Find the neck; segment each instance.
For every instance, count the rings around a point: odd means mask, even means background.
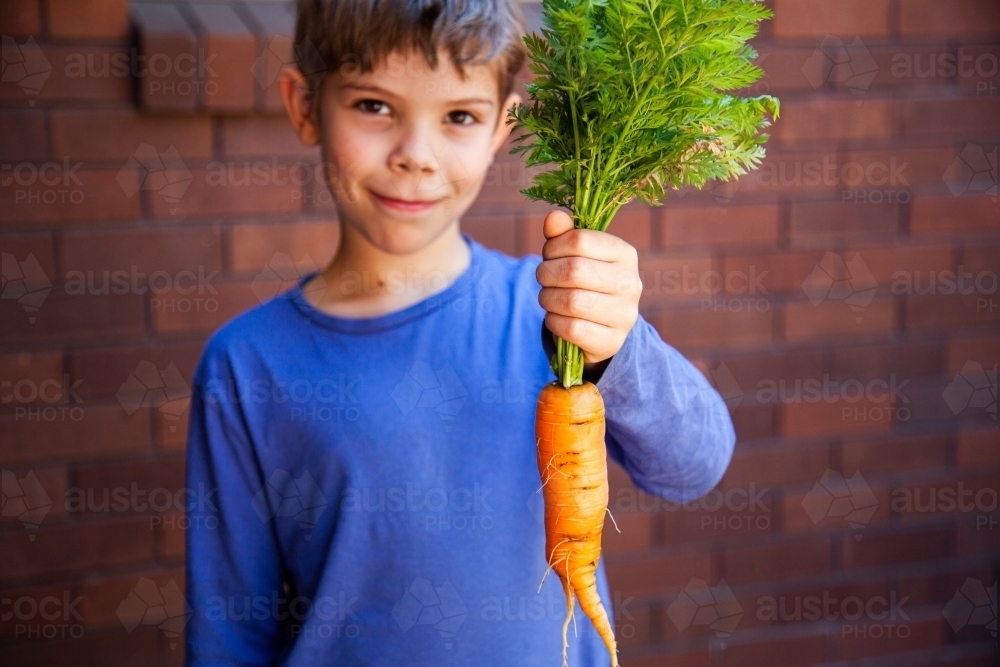
[[[336,255],[324,271],[313,278],[304,287],[305,297],[315,308],[332,315],[350,317],[375,317],[404,309],[446,289],[467,269],[471,262],[470,249],[462,237],[457,220],[428,245],[415,252],[403,255],[388,253],[373,244],[349,225],[341,224],[341,238]]]

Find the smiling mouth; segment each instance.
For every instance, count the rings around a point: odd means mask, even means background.
[[[440,202],[440,199],[434,200],[403,200],[383,196],[373,191],[370,191],[374,198],[380,202],[390,207],[408,210],[420,210],[428,208]]]

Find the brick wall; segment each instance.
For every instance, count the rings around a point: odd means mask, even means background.
[[[642,495],[615,466],[610,503],[621,533],[609,525],[605,545],[623,661],[628,667],[852,664],[866,657],[882,665],[996,665],[996,584],[1000,567],[1000,439],[997,432],[996,366],[1000,356],[1000,215],[997,204],[997,146],[1000,141],[1000,7],[992,0],[772,0],[776,15],[756,41],[767,76],[756,88],[782,97],[764,168],[736,183],[672,195],[664,207],[628,206],[611,227],[642,252],[643,312],[666,340],[694,359],[727,400],[740,437],[735,458],[716,492],[685,508]],[[182,664],[182,639],[142,616],[147,592],[183,590],[184,517],[172,495],[182,491],[188,382],[203,341],[223,321],[280,291],[291,277],[332,257],[339,235],[330,196],[312,177],[317,154],[299,147],[276,103],[272,74],[287,52],[288,13],[281,7],[254,2],[194,6],[102,0],[6,0],[0,8],[4,69],[0,92],[0,231],[4,281],[0,310],[0,464],[3,470],[0,651],[4,664]],[[463,226],[483,242],[513,254],[539,251],[544,206],[524,202],[517,191],[531,181],[520,161],[502,154]],[[181,54],[207,58],[219,54],[207,70],[172,67]],[[127,64],[140,54],[151,67],[135,77]],[[102,494],[117,490],[124,501],[102,506]],[[122,279],[102,290],[105,271]]]

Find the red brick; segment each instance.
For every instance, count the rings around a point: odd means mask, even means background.
[[[752,271],[768,293],[780,293],[797,292],[801,287],[803,282],[822,259],[822,253],[782,253],[780,254],[754,255],[744,255],[725,257],[723,264],[723,270],[726,277],[738,272],[749,277]]]
[[[917,376],[934,375],[940,372],[943,365],[943,353],[938,343],[901,343],[891,347],[882,345],[859,347],[839,345],[832,351],[831,377],[836,380],[844,381],[854,379],[865,381],[871,379],[878,379],[888,382],[894,374],[900,381]]]
[[[976,517],[983,517],[987,523],[983,524],[976,523],[976,518],[971,518],[960,524],[957,528],[955,544],[955,556],[976,556],[980,557],[997,553],[1000,549],[1000,532],[996,528],[996,523],[988,524],[991,517],[995,522],[996,518],[995,513],[991,515],[980,514]],[[992,581],[996,581],[995,574]]]
[[[885,567],[900,563],[942,559],[950,553],[951,531],[946,529],[912,532],[897,531],[880,535],[865,534],[861,540],[846,539],[842,541],[842,562],[845,568],[881,566]]]
[[[210,118],[206,116],[191,117],[175,116],[151,116],[128,110],[102,110],[88,110],[56,111],[51,116],[54,155],[68,156],[73,160],[109,160],[120,166],[135,154],[141,143],[151,144],[164,152],[172,145],[184,161],[212,157],[212,143]]]
[[[896,439],[886,442],[865,440],[844,443],[841,449],[841,457],[842,467],[846,470],[863,470],[865,474],[889,473],[898,471],[942,467],[946,462],[946,443],[942,437],[912,437],[904,439]]]
[[[623,658],[622,662],[630,667],[709,667],[711,663],[710,659],[711,655],[707,648],[699,651],[676,652],[649,654],[644,653],[642,657],[628,657],[627,664]]]
[[[990,367],[1000,360],[1000,343],[994,335],[980,338],[952,340],[948,349],[946,370],[949,375],[959,372],[968,361],[975,361]]]
[[[218,230],[179,229],[145,232],[122,232],[67,234],[61,246],[63,253],[61,266],[65,268],[64,280],[90,280],[97,289],[106,284],[109,290],[119,289],[120,285],[113,278],[105,281],[105,273],[112,277],[117,273],[125,277],[130,292],[134,289],[139,293],[157,293],[171,286],[194,290],[194,294],[211,293],[212,285],[219,281],[217,274],[221,269],[221,242]],[[93,275],[93,279],[81,277],[80,272]]]
[[[727,357],[723,361],[741,391],[746,394],[738,409],[742,409],[746,405],[759,403],[758,394],[772,383],[783,382],[790,386],[807,378],[821,378],[823,373],[823,360],[821,354],[815,351],[803,352],[790,351],[780,354],[745,355],[738,357]]]
[[[249,17],[248,24],[256,35],[256,44],[254,68],[254,76],[257,86],[257,107],[263,110],[282,112],[284,108],[277,81],[281,66],[293,63],[292,40],[294,33],[295,14],[292,7],[284,5],[251,3],[245,6]]]
[[[6,325],[2,337],[3,341],[60,341],[142,335],[145,328],[142,297],[137,295],[69,295],[53,291],[35,313],[27,312],[15,301],[11,299],[0,301],[0,310]]]
[[[955,151],[949,148],[907,148],[903,146],[895,146],[891,149],[871,150],[860,148],[852,151],[839,162],[839,180],[846,188],[875,189],[896,193],[896,198],[905,199],[904,191],[908,192],[921,185],[938,186],[942,183],[942,175],[955,160]]]
[[[630,557],[608,558],[607,563],[607,570],[611,594],[625,598],[632,596],[640,599],[680,591],[693,578],[707,580],[711,578],[711,555],[704,551],[699,553],[669,556],[646,555],[640,558]]]
[[[876,90],[897,87],[904,87],[908,89],[926,89],[932,95],[935,91],[930,87],[948,84],[951,78],[948,67],[948,62],[953,69],[956,63],[952,55],[948,55],[950,50],[941,46],[903,46],[896,45],[888,47],[866,45],[866,49],[877,69],[874,78],[865,90]],[[842,90],[849,89],[848,83],[854,83],[849,80],[835,83],[836,87]]]
[[[149,416],[146,410],[139,410],[129,417],[119,404],[94,406],[84,404],[84,417],[76,422],[69,418],[45,422],[37,419],[28,422],[26,415],[0,415],[0,462],[6,465],[29,464],[38,461],[57,460],[70,458],[79,461],[87,458],[148,451],[150,430]]]
[[[31,106],[36,100],[42,102],[101,102],[129,104],[131,100],[130,79],[128,75],[128,51],[120,46],[63,46],[44,43],[39,45],[43,56],[52,68],[48,76],[35,93],[28,94],[13,82],[0,85],[0,101],[13,102],[21,107],[26,99]],[[115,59],[122,64],[116,69],[109,66],[106,71],[103,65],[105,58],[110,63]]]
[[[15,644],[4,648],[3,657],[5,662],[23,667],[49,667],[60,664],[95,665],[123,664],[136,665],[155,665],[158,659],[158,640],[162,633],[152,626],[146,626],[150,629],[138,628],[133,633],[126,633],[123,629],[117,633],[56,642],[28,642]],[[177,651],[182,653],[182,647],[178,646]]]
[[[750,538],[764,536],[771,532],[773,525],[773,494],[768,487],[753,483],[744,488],[732,489],[726,491],[716,490],[699,500],[682,505],[663,501],[657,508],[661,525],[663,543],[669,545],[703,542],[742,537]]]
[[[857,431],[886,430],[892,428],[897,421],[906,421],[900,417],[899,409],[907,406],[888,402],[883,396],[877,396],[877,400],[870,400],[866,397],[856,401],[841,400],[814,402],[801,402],[785,403],[781,409],[782,433],[792,436],[815,436],[835,433]]]
[[[265,301],[269,297],[254,293],[250,282],[222,283],[213,286],[219,294],[193,295],[184,295],[172,290],[158,296],[150,302],[153,330],[162,335],[169,335],[195,332],[210,333],[235,316]]]
[[[70,584],[38,586],[4,590],[2,601],[6,611],[0,618],[0,636],[8,646],[19,639],[24,642],[31,632],[36,640],[41,634],[42,627],[50,626],[49,631],[57,624],[69,626],[77,620],[73,615],[74,605],[80,604]],[[57,616],[52,622],[38,615],[38,609],[42,604],[48,611],[48,615]]]
[[[117,611],[120,605],[129,595],[140,579],[136,574],[112,577],[88,577],[79,587],[79,594],[83,599],[77,609],[83,618],[83,625],[89,633],[100,630],[121,630],[126,619],[131,624],[138,624],[143,619],[132,617],[119,618]],[[152,580],[160,587],[167,586],[171,580],[183,591],[185,583],[183,571],[178,570],[142,572],[141,577]]]
[[[841,516],[824,516],[817,521],[806,511],[804,503],[809,492],[787,493],[782,497],[779,511],[782,518],[782,530],[787,533],[807,532],[812,533],[828,533],[834,530],[851,529],[853,539],[864,539],[864,532],[867,527],[883,523],[892,518],[891,501],[891,490],[886,486],[873,482],[868,485],[875,498],[875,511],[862,525],[860,522],[856,525]],[[850,479],[858,470],[851,473],[845,472],[850,469],[844,468],[846,478]],[[814,485],[820,481],[822,475],[818,475],[810,484]]]
[[[9,0],[0,7],[0,29],[5,35],[18,36],[38,35],[41,31],[41,24],[39,6],[39,0]]]
[[[316,269],[324,268],[333,256],[339,244],[339,224],[333,221],[299,222],[292,224],[239,224],[232,228],[229,245],[230,251],[229,265],[236,274],[259,273],[273,258],[276,253],[285,253],[297,262],[309,259],[304,263]]]
[[[778,211],[776,206],[735,206],[724,209],[719,207],[683,208],[666,205],[663,210],[662,237],[664,245],[669,248],[692,246],[738,245],[742,247],[756,245],[773,246],[777,238]]]
[[[34,233],[30,234],[23,233],[0,236],[0,251],[12,255],[15,262],[25,262],[33,257],[32,264],[35,260],[49,282],[55,282],[56,275],[55,260],[52,235],[45,233]]]
[[[151,561],[153,557],[153,541],[148,522],[140,519],[100,523],[91,523],[39,529],[33,542],[26,542],[21,548],[13,550],[0,562],[0,580],[7,581],[45,575],[55,575],[87,571],[96,568],[137,564]],[[67,554],[72,554],[72,558],[66,558]]]
[[[772,137],[782,145],[798,142],[804,143],[837,140],[861,140],[885,137],[891,135],[891,115],[889,103],[883,100],[866,99],[860,107],[854,100],[831,98],[783,102],[780,119],[774,123]],[[836,12],[844,12],[841,6],[836,4]]]
[[[14,474],[20,484],[29,473],[34,475],[51,504],[39,523],[33,520],[22,521],[18,515],[11,512],[5,515],[0,516],[0,525],[9,530],[18,531],[22,534],[8,533],[4,539],[12,542],[21,539],[25,534],[30,542],[31,536],[38,527],[58,525],[66,513],[64,500],[68,486],[68,473],[66,467],[43,467],[34,464],[31,468],[23,469],[5,470]]]
[[[773,310],[762,311],[751,310],[740,312],[705,312],[683,311],[668,312],[650,315],[649,320],[668,344],[685,349],[720,346],[750,346],[767,344],[772,338],[772,326]]]
[[[119,175],[118,169],[86,169],[81,163],[64,159],[24,167],[23,175],[10,186],[0,188],[0,224],[9,227],[24,227],[47,223],[108,222],[119,220],[132,220],[139,217],[139,197],[128,197],[121,183],[130,188],[138,188],[132,174]],[[39,176],[42,166],[46,169],[46,176],[53,185],[47,185]]]
[[[198,51],[198,38],[177,7],[173,5],[135,3],[130,8],[131,17],[136,29],[140,53],[146,65],[139,77],[139,103],[144,109],[159,110],[191,111],[197,106],[199,92],[204,90],[208,82],[215,82],[208,72],[207,54]],[[154,61],[170,62],[170,67],[159,64],[150,69],[149,62]],[[199,79],[199,69],[209,78],[205,80]],[[182,67],[173,67],[180,62]]]
[[[250,157],[261,156],[269,159],[275,156],[287,156],[300,157],[310,165],[319,163],[321,158],[318,147],[303,145],[286,116],[283,114],[279,116],[227,116],[222,118],[222,152],[227,157]]]
[[[907,0],[900,4],[900,32],[904,35],[935,36],[952,39],[960,35],[965,36],[995,37],[1000,28],[1000,10],[995,2],[988,0],[949,0],[945,2],[938,0]]]
[[[1000,220],[1000,208],[987,197],[969,194],[956,198],[939,198],[935,199],[916,197],[911,204],[910,229],[915,233],[929,233],[967,230],[974,231],[988,231],[996,228]]]
[[[1000,263],[1000,247],[993,245],[976,245],[963,248],[961,263],[965,272],[971,273],[973,277],[968,279],[974,279],[983,273],[988,275],[982,277],[984,289],[983,293],[995,293],[998,287],[988,274],[996,274],[996,270]]]
[[[190,416],[190,411],[186,409],[179,415],[157,411],[154,416],[154,429],[157,446],[157,450],[161,452],[173,453],[186,451],[188,427],[188,423]]]
[[[804,37],[823,37],[830,34],[839,35],[882,36],[887,34],[889,25],[889,0],[847,0],[833,5],[823,0],[774,0],[773,36],[781,38]]]
[[[898,206],[894,203],[867,203],[848,200],[837,203],[794,203],[791,208],[790,234],[792,247],[796,249],[815,248],[827,248],[838,245],[893,241],[898,229]]]
[[[191,179],[187,188],[179,198],[149,191],[152,214],[158,218],[189,217],[206,218],[214,216],[298,212],[302,206],[303,188],[294,184],[293,180],[281,181],[271,179],[269,175],[263,183],[256,183],[252,163],[228,163],[213,162],[205,169],[189,168]]]
[[[248,111],[253,108],[256,84],[252,75],[256,52],[254,36],[231,6],[192,3],[190,7],[191,13],[201,25],[201,44],[205,50],[206,60],[214,58],[206,68],[201,102],[205,108],[214,111]]]
[[[993,430],[983,432],[966,432],[959,435],[956,445],[956,463],[963,466],[972,465],[983,467],[990,466],[997,466],[1000,462],[1000,449],[997,445],[997,433]]]
[[[84,3],[77,0],[46,0],[49,32],[53,37],[69,39],[124,39],[128,32],[128,4],[126,0],[90,0]]]
[[[782,667],[791,667],[802,665],[824,664],[828,660],[826,635],[816,635],[781,639],[774,639],[752,644],[731,644],[723,654],[725,667],[734,667],[746,665],[782,665]]]
[[[645,251],[650,249],[652,236],[652,209],[647,205],[634,203],[622,207],[615,216],[607,230],[607,232],[619,237],[631,245],[638,251]]]
[[[996,305],[996,298],[993,299],[994,306],[990,307],[990,298],[976,293],[967,295],[957,294],[950,295],[907,296],[904,307],[904,326],[907,330],[925,328],[943,328],[948,329],[961,325],[981,325],[1000,322],[1000,309]]]
[[[487,247],[499,250],[510,255],[516,255],[516,220],[513,216],[479,217],[471,218],[467,216],[463,216],[460,222],[461,229]]]
[[[736,487],[746,488],[752,483],[761,486],[773,487],[798,482],[815,483],[830,466],[830,456],[828,447],[824,446],[774,449],[765,451],[737,451],[719,487],[727,490]]]
[[[44,162],[48,155],[48,146],[44,115],[37,111],[3,110],[0,114],[0,160],[5,163],[1,168],[4,172],[15,167],[6,163],[28,162],[39,163]],[[3,181],[12,174],[3,173]]]
[[[820,539],[788,541],[777,544],[739,548],[726,548],[723,559],[724,577],[730,585],[752,582],[769,581],[777,579],[786,579],[826,573],[830,568],[830,543],[828,538],[824,537]]]
[[[529,254],[541,255],[545,239],[543,231],[543,220],[549,209],[545,209],[547,211],[535,214],[523,215],[519,218],[518,227],[518,251],[521,256]]]
[[[988,96],[978,98],[958,99],[900,100],[896,101],[896,112],[900,118],[902,136],[921,139],[931,136],[952,136],[967,142],[976,137],[996,137],[996,128],[1000,123],[1000,105]]]
[[[8,406],[44,403],[61,403],[69,394],[63,371],[63,355],[60,351],[40,352],[25,352],[0,354],[0,376],[3,382],[0,397],[0,402]]]
[[[770,405],[756,406],[751,404],[746,406],[742,405],[731,414],[736,434],[739,441],[744,441],[756,438],[769,438],[777,435],[777,411],[776,406]]]
[[[811,90],[812,86],[802,70],[815,52],[815,48],[789,48],[771,44],[761,45],[758,49],[759,56],[753,63],[764,71],[764,75],[745,94],[770,94],[774,95],[787,91]]]
[[[988,519],[991,512],[986,509],[994,503],[1000,488],[1000,474],[994,477],[974,478],[967,474],[957,482],[944,479],[919,483],[899,484],[893,489],[892,500],[892,509],[902,521],[917,521],[931,517],[939,518],[950,515],[954,518],[967,521],[982,517]]]
[[[640,301],[640,307],[662,306],[666,308],[714,296],[711,258],[706,256],[668,256],[660,254],[639,254],[639,271],[643,289]]]
[[[142,361],[151,362],[160,371],[173,364],[187,383],[189,383],[202,348],[201,342],[172,345],[155,344],[147,347],[131,347],[122,345],[114,347],[91,347],[75,349],[70,352],[70,373],[73,381],[79,381],[76,392],[86,400],[92,398],[113,398]]]
[[[610,518],[606,519],[602,542],[603,552],[607,554],[621,554],[631,552],[647,550],[651,545],[652,538],[651,527],[651,518],[649,514],[620,512],[615,513],[613,509],[614,523]],[[615,529],[615,521],[619,531]]]
[[[186,522],[185,515],[180,511],[159,516],[155,526],[157,538],[157,556],[160,561],[169,562],[183,562],[186,550],[186,536],[188,524]]]
[[[891,300],[875,298],[862,310],[854,311],[845,302],[826,300],[814,306],[808,302],[791,303],[786,306],[785,315],[785,339],[789,341],[800,341],[812,339],[830,339],[836,337],[867,336],[875,334],[887,334],[893,330],[893,305]]]
[[[79,516],[93,516],[118,519],[134,517],[138,515],[153,515],[159,517],[184,509],[186,503],[196,502],[203,497],[197,489],[191,489],[192,496],[179,495],[185,488],[185,461],[180,457],[123,463],[102,463],[83,466],[77,469],[71,495],[67,497],[67,505]]]
[[[926,285],[931,273],[939,274],[945,271],[954,271],[955,264],[951,247],[937,246],[926,247],[897,245],[896,247],[862,249],[859,254],[875,279],[881,283],[889,283],[890,291],[894,294],[903,293],[908,286],[918,282]]]
[[[877,624],[869,622],[874,626],[878,625],[883,632],[882,636],[876,636],[870,631],[874,628],[868,628],[869,633],[862,633],[865,623],[861,621],[861,627],[854,632],[842,633],[840,641],[841,658],[849,660],[853,659],[870,658],[881,655],[891,655],[936,648],[945,643],[945,619],[938,617],[927,620],[890,620],[884,623]],[[907,628],[906,632],[901,631],[903,627]],[[849,623],[846,628],[853,628]]]

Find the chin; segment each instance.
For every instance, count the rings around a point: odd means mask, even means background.
[[[386,253],[394,255],[408,255],[421,251],[436,240],[447,228],[447,224],[436,224],[430,227],[427,223],[405,222],[391,222],[382,224],[378,229],[370,229],[362,234],[376,247]]]

